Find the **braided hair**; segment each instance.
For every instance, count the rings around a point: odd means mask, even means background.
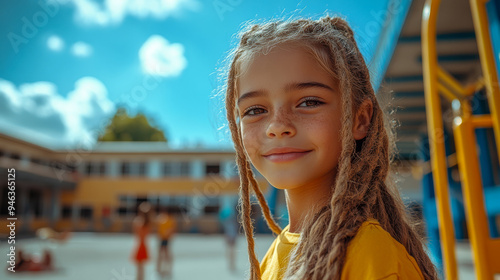
[[[393,159],[394,143],[383,112],[375,96],[368,69],[355,41],[353,32],[345,20],[338,17],[326,16],[318,20],[302,19],[287,21],[276,21],[250,26],[240,34],[240,41],[232,56],[227,74],[226,93],[226,109],[228,122],[236,152],[236,157],[240,178],[240,219],[247,239],[250,265],[250,280],[262,279],[259,264],[255,253],[250,196],[251,190],[256,195],[269,228],[278,235],[281,229],[271,215],[268,205],[260,189],[252,171],[249,159],[244,150],[235,101],[238,95],[237,79],[246,64],[258,53],[266,53],[279,44],[300,43],[309,48],[318,62],[338,83],[342,103],[341,130],[342,148],[335,182],[331,187],[331,196],[328,204],[303,223],[300,240],[291,255],[284,279],[340,279],[346,256],[348,244],[355,236],[362,223],[371,218],[378,220],[383,229],[404,246],[409,254],[415,259],[420,268],[425,279],[437,279],[435,268],[424,250],[422,240],[415,227],[407,216],[404,205],[389,173],[391,163]],[[370,127],[365,138],[356,141],[352,134],[353,117],[365,100],[369,100],[374,104]]]

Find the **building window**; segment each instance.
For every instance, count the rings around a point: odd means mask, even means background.
[[[215,214],[219,212],[219,206],[217,205],[209,205],[204,207],[204,213],[207,214]]]
[[[56,169],[59,170],[68,170],[66,165],[64,163],[56,161],[52,161],[49,163],[50,165],[49,167],[54,170]]]
[[[37,218],[42,216],[42,192],[38,190],[30,190],[28,195],[29,201],[28,205],[29,209],[29,213],[35,215],[33,216]]]
[[[99,164],[98,162],[98,174],[102,176],[106,174],[106,164],[104,162],[100,162]]]
[[[131,195],[120,195],[119,198],[119,203],[120,203],[117,211],[120,216],[135,215],[136,211],[136,197]]]
[[[180,162],[180,166],[179,170],[180,176],[189,176],[190,174],[190,163],[188,162]]]
[[[170,213],[174,214],[187,213],[189,204],[188,197],[184,196],[167,196],[163,195],[158,197],[159,201],[158,209],[163,209]]]
[[[122,175],[130,175],[131,173],[131,167],[130,163],[126,162],[123,162],[121,165],[121,171]]]
[[[220,164],[218,163],[213,164],[213,163],[211,164],[206,164],[206,168],[205,169],[206,175],[213,174],[219,175],[220,173]]]
[[[95,175],[102,176],[106,174],[106,164],[103,162],[86,162],[84,166],[84,173],[89,176],[91,175]],[[73,171],[76,170],[76,167],[71,165],[65,165],[61,163],[61,168],[63,168],[69,171]]]
[[[34,158],[36,159],[30,159],[32,163],[44,166],[49,166],[50,168],[50,162],[44,160],[38,159]]]
[[[80,217],[81,219],[85,219],[87,220],[92,218],[93,216],[93,209],[90,207],[81,207],[80,210]]]
[[[87,162],[85,165],[85,174],[88,175],[92,175],[92,164],[91,162]]]
[[[10,158],[16,160],[20,160],[20,156],[21,155],[17,154],[14,153],[10,155]]]
[[[2,187],[2,194],[0,202],[0,216],[4,216],[8,215],[8,205],[9,207],[8,201],[9,203],[8,197],[8,193],[9,191],[7,185],[6,187]]]
[[[73,209],[72,206],[66,205],[61,208],[61,217],[64,219],[71,218],[72,216]]]
[[[157,195],[148,195],[148,201],[151,205],[152,209],[155,213],[158,213],[159,211],[159,196]]]
[[[171,162],[164,162],[162,168],[162,172],[163,176],[172,176],[173,174],[173,167]]]
[[[124,206],[126,205],[128,201],[128,197],[125,195],[120,195],[119,197],[119,201],[120,205],[124,205]]]
[[[206,204],[203,209],[203,212],[206,214],[214,214],[219,212],[219,203],[220,205],[219,198],[217,197],[208,197],[207,201],[206,199]]]
[[[76,165],[72,164],[67,164],[66,166],[67,170],[69,170],[71,172],[75,172],[77,169]]]
[[[145,162],[141,162],[138,164],[139,166],[138,165],[139,169],[139,175],[141,176],[145,176],[146,174],[146,164]]]
[[[162,166],[162,172],[163,176],[189,176],[191,171],[191,169],[190,162],[164,162]]]
[[[121,216],[126,216],[127,214],[127,210],[128,208],[124,206],[120,206],[119,208],[118,206],[118,214]]]

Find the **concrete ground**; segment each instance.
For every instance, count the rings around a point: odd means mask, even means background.
[[[10,273],[6,271],[7,247],[6,241],[0,244],[0,257],[2,268],[0,279],[74,280],[85,279],[128,280],[136,279],[136,269],[131,260],[131,255],[134,244],[133,236],[129,234],[74,233],[73,237],[65,244],[60,245],[41,241],[36,239],[21,239],[16,241],[16,248],[23,248],[24,252],[41,253],[45,247],[52,249],[56,272],[33,273],[29,272]],[[236,272],[230,272],[226,256],[226,245],[222,235],[207,235],[188,234],[176,236],[172,243],[172,252],[174,257],[173,280],[210,279],[230,280],[237,279],[244,279],[248,268],[246,241],[242,236],[238,237],[236,248]],[[259,258],[262,258],[274,238],[270,235],[257,235],[256,240],[256,248]],[[145,268],[146,280],[162,279],[157,275],[154,261],[149,261]],[[156,250],[158,243],[156,239],[151,237],[148,242],[151,258],[156,259],[157,254]]]
[[[57,269],[53,272],[35,273],[19,272],[14,274],[6,271],[7,251],[8,247],[4,239],[0,244],[0,257],[2,269],[0,273],[0,279],[72,280],[87,279],[126,280],[135,280],[136,269],[130,260],[131,250],[134,245],[133,235],[129,234],[74,233],[73,237],[65,244],[55,244],[35,239],[17,239],[15,248],[23,248],[24,252],[37,253],[42,252],[44,248],[50,248],[53,252],[54,262]],[[225,253],[225,242],[222,235],[206,235],[184,234],[176,236],[172,243],[172,250],[174,257],[173,280],[213,279],[222,280],[247,279],[248,264],[246,242],[243,236],[238,237],[236,249],[236,261],[237,271],[230,273]],[[458,243],[457,248],[457,255],[460,267],[460,279],[475,279],[470,249],[468,243]],[[260,261],[274,238],[270,235],[256,235],[256,251]],[[154,262],[150,260],[145,267],[146,280],[153,280],[162,279],[156,274]],[[157,247],[157,242],[155,238],[149,238],[150,257],[156,258],[156,251],[151,250]]]

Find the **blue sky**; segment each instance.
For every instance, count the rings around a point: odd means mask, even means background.
[[[45,0],[37,1],[20,0],[16,1],[2,1],[0,12],[0,132],[48,147],[66,149],[92,145],[98,132],[102,130],[119,105],[126,107],[130,113],[144,112],[159,128],[164,130],[173,147],[201,145],[227,147],[232,146],[222,110],[222,100],[212,98],[220,85],[217,79],[217,70],[228,51],[237,44],[233,37],[245,21],[269,19],[280,17],[318,17],[326,13],[343,15],[354,29],[366,59],[370,61],[382,27],[387,1],[280,1],[218,0],[214,1],[190,0],[126,0],[122,1],[102,0]]]

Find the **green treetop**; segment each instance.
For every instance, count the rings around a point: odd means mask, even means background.
[[[163,131],[153,126],[144,114],[140,113],[134,116],[129,116],[125,108],[119,108],[106,128],[103,134],[99,136],[98,141],[157,141],[168,142]]]

